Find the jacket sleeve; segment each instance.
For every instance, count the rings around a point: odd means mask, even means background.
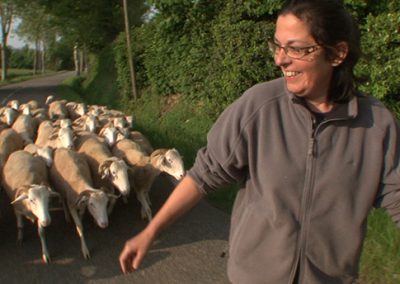
[[[203,193],[208,193],[222,186],[242,181],[246,178],[248,170],[248,155],[247,146],[248,140],[244,131],[246,123],[246,108],[243,104],[244,99],[240,98],[224,111],[210,130],[207,137],[207,146],[199,150],[193,167],[188,171],[188,175],[192,177]]]
[[[386,136],[384,148],[384,163],[382,171],[381,188],[376,200],[375,206],[385,208],[398,227],[400,227],[400,128],[399,121],[395,121],[389,129]]]

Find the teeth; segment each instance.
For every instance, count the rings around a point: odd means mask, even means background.
[[[295,76],[300,73],[298,72],[291,71],[287,71],[283,73],[286,75],[284,76],[290,77]]]

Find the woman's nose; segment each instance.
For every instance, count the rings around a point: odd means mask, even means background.
[[[286,54],[283,48],[278,48],[275,52],[274,56],[275,64],[278,66],[286,65],[290,63],[291,62],[291,58]]]

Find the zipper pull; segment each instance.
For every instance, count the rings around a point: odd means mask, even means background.
[[[314,152],[315,138],[313,137],[311,137],[309,141],[308,150],[308,155],[310,156],[314,154]]]

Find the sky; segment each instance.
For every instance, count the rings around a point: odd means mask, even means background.
[[[24,47],[26,43],[24,42],[17,36],[13,33],[11,34],[10,35],[8,41],[8,45],[14,48],[20,48]]]
[[[21,21],[17,18],[14,18],[12,24],[10,33],[8,39],[8,45],[14,48],[20,48],[24,47],[26,43],[16,35],[15,31],[18,26],[18,25],[20,22]]]

